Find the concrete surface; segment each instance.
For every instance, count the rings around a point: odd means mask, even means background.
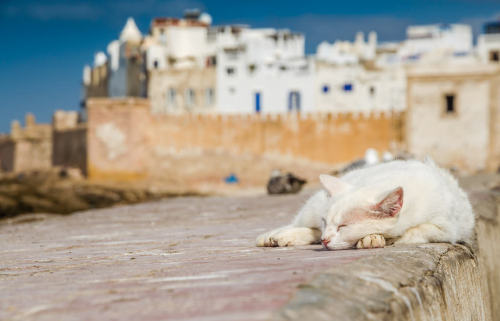
[[[403,317],[407,320],[452,320],[457,312],[466,320],[490,320],[488,292],[475,255],[467,247],[444,244],[430,244],[413,247],[393,247],[369,250],[325,251],[319,246],[291,248],[258,248],[254,246],[255,237],[260,233],[288,222],[311,192],[306,192],[299,195],[279,196],[184,198],[79,213],[66,217],[40,215],[22,216],[2,222],[0,228],[0,320],[288,320],[292,319],[339,320],[395,320]]]

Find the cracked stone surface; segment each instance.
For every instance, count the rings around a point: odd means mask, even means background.
[[[299,195],[183,198],[77,213],[66,217],[38,215],[21,217],[0,223],[0,320],[266,320],[271,318],[292,319],[294,315],[302,316],[295,308],[309,300],[321,300],[317,291],[297,301],[305,293],[303,284],[319,282],[317,275],[325,271],[340,271],[333,284],[349,280],[350,267],[377,260],[378,256],[391,252],[386,258],[391,271],[401,265],[397,257],[406,256],[414,258],[419,272],[436,266],[434,260],[452,246],[443,244],[425,245],[423,249],[405,248],[335,251],[325,251],[318,245],[293,248],[258,248],[253,245],[258,234],[289,222],[312,191],[306,191]],[[357,282],[379,282],[382,287],[392,283],[374,280],[375,274],[365,274],[365,279],[356,278]],[[387,296],[394,294],[390,288],[384,292],[368,290],[367,293],[383,293]],[[404,268],[402,273],[411,274],[411,270]],[[387,306],[375,306],[381,310]]]

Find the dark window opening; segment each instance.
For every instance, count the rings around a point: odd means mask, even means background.
[[[492,61],[496,62],[500,61],[500,55],[499,51],[491,51],[490,54],[490,61]]]
[[[226,69],[226,73],[229,75],[234,75],[235,73],[235,68],[231,67],[229,67]]]
[[[153,65],[156,70],[158,67],[158,61],[156,60],[154,60]]]
[[[371,96],[372,94],[372,97],[375,93],[375,87],[373,86],[371,86],[369,90]]]
[[[210,56],[206,58],[206,67],[216,66],[216,57],[214,56]]]
[[[300,92],[296,91],[291,91],[290,93],[289,91],[288,102],[288,111],[291,112],[299,112],[301,108]]]
[[[446,96],[445,94],[446,112],[448,114],[452,114],[456,112],[455,99],[455,95],[453,94],[447,94]]]
[[[328,85],[323,85],[322,90],[322,92],[326,94],[327,93],[329,92],[330,88]]]

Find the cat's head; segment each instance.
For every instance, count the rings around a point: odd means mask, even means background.
[[[332,250],[352,248],[358,240],[370,234],[383,234],[392,228],[396,223],[398,216],[403,205],[403,187],[398,187],[387,190],[377,190],[369,187],[355,188],[341,179],[327,175],[321,175],[320,178],[321,183],[331,196],[332,200],[327,216],[323,219],[322,234],[322,242],[325,247]]]

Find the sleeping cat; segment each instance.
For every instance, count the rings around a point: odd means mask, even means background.
[[[291,224],[260,235],[257,239],[257,246],[289,246],[322,243],[324,247],[331,250],[346,249],[355,247],[361,248],[384,247],[387,239],[394,239],[396,243],[408,244],[434,242],[471,242],[474,226],[474,215],[466,194],[458,185],[457,181],[446,171],[439,168],[430,160],[423,162],[411,160],[408,161],[394,161],[352,171],[339,178],[327,175],[321,175],[320,180],[324,188],[312,196],[301,209]]]

